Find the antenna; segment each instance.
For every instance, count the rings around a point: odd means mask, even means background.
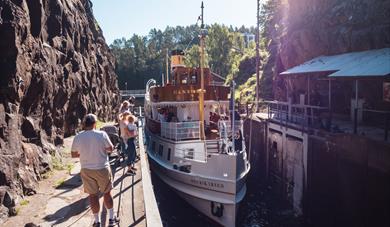
[[[203,17],[204,13],[203,15],[204,7],[203,0],[201,3],[201,29],[205,28],[204,27],[204,15]]]
[[[166,48],[166,84],[170,83],[169,82],[169,59],[168,48]]]

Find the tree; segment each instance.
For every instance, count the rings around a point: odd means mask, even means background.
[[[189,67],[200,67],[200,46],[198,45],[193,45],[190,49],[185,52],[185,65]],[[209,58],[207,53],[205,53],[205,64],[206,68],[208,64],[208,58]]]
[[[133,35],[130,39],[116,39],[110,47],[116,59],[116,71],[120,89],[124,89],[126,81],[129,89],[142,89],[148,80],[152,78],[161,81],[161,75],[165,70],[165,61],[167,50],[181,49],[185,51],[186,55],[185,62],[189,67],[198,67],[200,62],[199,41],[199,33],[200,29],[198,25],[172,27],[168,26],[163,31],[158,29],[151,29],[148,36]],[[253,51],[245,47],[244,39],[239,31],[250,31],[251,28],[242,27],[238,29],[229,28],[223,25],[215,24],[207,27],[209,30],[209,34],[206,39],[206,66],[210,67],[212,71],[231,80],[234,74],[242,79],[237,78],[240,83],[246,81],[241,78],[249,78],[251,70],[242,70],[241,63],[251,56]]]
[[[220,75],[225,77],[229,74],[230,70],[230,64],[229,60],[231,50],[233,46],[233,37],[226,26],[222,26],[217,24],[215,24],[210,27],[208,36],[206,40],[206,48],[210,58],[209,62],[209,66],[211,70]]]

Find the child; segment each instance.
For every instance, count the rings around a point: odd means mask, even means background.
[[[137,127],[135,124],[136,119],[135,116],[131,115],[128,115],[127,118],[127,123],[128,121],[127,128],[128,135],[127,146],[128,161],[127,162],[128,168],[127,172],[131,174],[135,174],[136,169],[137,170],[134,166],[136,156],[136,152],[135,139],[137,136]]]

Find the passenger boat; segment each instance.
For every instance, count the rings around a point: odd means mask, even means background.
[[[233,102],[234,87],[224,86],[219,77],[204,66],[204,41],[206,34],[203,24],[203,2],[202,5],[202,20],[200,40],[201,52],[201,62],[199,68],[186,67],[184,63],[184,52],[177,50],[171,52],[171,77],[164,79],[161,85],[157,84],[155,80],[151,80],[146,84],[145,105],[145,131],[148,156],[151,170],[191,205],[211,219],[220,224],[228,227],[235,226],[238,206],[246,194],[246,177],[250,169],[250,165],[247,159],[243,136],[243,124],[238,114],[235,114]]]

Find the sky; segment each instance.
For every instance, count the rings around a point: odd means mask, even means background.
[[[102,30],[107,43],[111,44],[115,39],[124,37],[129,38],[134,34],[146,36],[152,28],[164,30],[168,26],[175,26],[179,25],[183,26],[195,24],[200,13],[201,0],[91,0],[93,4],[93,9],[94,15]],[[256,0],[204,0],[204,16],[205,24],[210,24],[217,23],[237,27],[244,25],[248,27],[256,25]]]

